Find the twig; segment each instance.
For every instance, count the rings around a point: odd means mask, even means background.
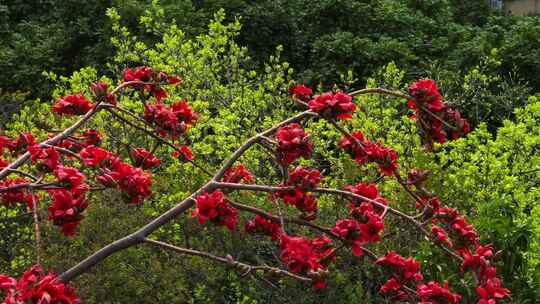
[[[244,272],[244,276],[259,270],[269,273],[281,275],[290,277],[297,280],[304,282],[311,282],[313,279],[306,277],[278,268],[264,265],[255,266],[240,262],[236,261],[229,256],[227,257],[222,257],[211,254],[207,252],[200,251],[179,247],[166,243],[145,238],[143,241],[146,243],[154,245],[164,249],[170,250],[178,253],[197,256],[209,259],[226,265],[233,268]]]

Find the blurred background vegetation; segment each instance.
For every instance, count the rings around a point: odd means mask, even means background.
[[[514,295],[513,303],[534,303],[540,294],[540,18],[535,16],[508,16],[492,10],[485,1],[441,0],[386,0],[368,1],[334,0],[188,1],[178,0],[144,1],[7,0],[0,3],[0,92],[1,124],[9,136],[29,129],[44,139],[48,130],[61,128],[70,122],[57,120],[48,109],[56,97],[71,92],[88,92],[88,85],[99,78],[114,83],[123,67],[145,64],[183,77],[184,83],[172,91],[168,102],[185,97],[202,118],[190,134],[198,162],[212,172],[245,138],[298,110],[288,100],[287,86],[295,80],[323,90],[339,87],[345,91],[372,85],[404,90],[412,80],[429,76],[438,82],[447,101],[460,109],[473,124],[475,130],[466,138],[436,148],[435,153],[428,155],[422,150],[419,138],[402,99],[367,95],[357,100],[360,109],[347,127],[363,130],[371,139],[378,139],[398,150],[403,170],[419,167],[433,170],[430,188],[451,206],[460,208],[480,230],[483,240],[504,251],[497,261],[499,272]],[[379,269],[360,259],[339,257],[329,279],[329,288],[321,292],[306,292],[306,286],[286,280],[274,280],[274,286],[259,280],[249,280],[207,261],[159,251],[142,245],[113,256],[74,282],[85,303],[383,303],[377,292],[386,277]],[[60,272],[105,244],[135,229],[187,196],[207,179],[205,172],[169,157],[170,151],[162,150],[158,156],[164,161],[154,176],[154,196],[142,206],[127,208],[115,192],[96,193],[76,238],[65,238],[53,227],[44,226],[46,265]],[[263,239],[247,239],[240,233],[232,234],[210,226],[201,227],[193,220],[183,216],[158,232],[157,238],[254,263],[274,260],[275,246]],[[387,221],[387,240],[373,249],[381,254],[390,249],[422,260],[428,278],[440,281],[447,280],[465,296],[465,303],[473,302],[475,291],[467,288],[474,278],[460,275],[458,266],[398,221]],[[316,156],[303,164],[318,167],[327,177],[324,184],[335,187],[375,179],[374,170],[356,166],[331,141],[340,137],[322,120],[307,127],[314,135]],[[0,272],[18,273],[32,263],[32,232],[29,218],[3,219],[25,211],[0,208]],[[126,144],[149,148],[146,136],[119,124],[112,124],[105,113],[88,125],[106,131],[109,145],[120,151]],[[258,150],[249,153],[241,160],[266,183],[276,183],[268,157]],[[383,195],[403,210],[414,211],[414,205],[393,181],[380,182]],[[344,202],[321,196],[319,200],[321,223],[330,225],[343,209]],[[237,201],[271,209],[265,196],[237,194]],[[122,96],[121,104],[136,109],[135,96]]]

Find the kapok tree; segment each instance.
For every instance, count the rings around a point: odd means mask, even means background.
[[[161,161],[153,154],[161,147],[173,148],[172,156],[199,167],[188,145],[189,129],[199,119],[186,100],[166,104],[167,86],[181,85],[181,79],[146,67],[126,68],[120,85],[111,90],[106,83],[99,81],[91,85],[92,98],[79,93],[58,98],[52,109],[59,117],[80,116],[71,126],[39,141],[30,133],[22,133],[16,138],[0,137],[0,200],[5,205],[25,204],[34,217],[36,264],[17,279],[0,274],[0,288],[4,296],[4,303],[80,303],[75,290],[69,282],[115,252],[143,243],[182,254],[202,257],[231,268],[245,275],[278,275],[310,284],[315,289],[325,288],[327,276],[337,255],[351,254],[356,257],[367,257],[388,272],[388,281],[380,287],[380,294],[393,300],[414,303],[461,303],[461,296],[451,290],[447,283],[425,280],[419,261],[392,251],[378,254],[369,249],[370,245],[385,241],[381,234],[385,227],[385,217],[396,217],[424,235],[427,240],[461,265],[459,271],[473,273],[479,304],[490,304],[510,296],[510,291],[502,286],[493,263],[494,248],[480,243],[478,232],[456,209],[450,208],[426,188],[429,170],[417,169],[404,173],[400,171],[397,152],[379,142],[366,139],[360,130],[347,130],[339,121],[351,118],[357,107],[358,96],[365,94],[386,94],[407,100],[428,154],[434,143],[458,138],[470,132],[467,121],[445,103],[434,81],[426,79],[413,83],[407,93],[377,88],[368,88],[348,93],[337,91],[313,96],[312,90],[302,85],[290,87],[291,101],[306,109],[247,139],[226,161],[217,172],[210,173],[207,182],[185,199],[144,226],[102,248],[59,275],[51,271],[45,273],[40,264],[40,210],[45,208],[49,219],[67,237],[75,235],[84,218],[88,192],[109,188],[118,189],[129,204],[142,204],[151,194],[152,177],[148,170],[159,167]],[[343,135],[338,145],[360,165],[375,163],[382,177],[393,178],[415,200],[418,213],[408,214],[395,208],[379,191],[376,183],[360,183],[337,189],[320,186],[324,177],[318,170],[294,165],[301,158],[311,157],[313,147],[303,125],[318,119],[325,119]],[[248,235],[263,235],[275,242],[281,262],[274,265],[252,265],[235,259],[230,255],[224,256],[189,248],[184,248],[152,239],[152,233],[180,215],[193,217],[202,225],[222,226],[231,231],[239,230]],[[125,158],[102,147],[103,135],[97,130],[83,128],[101,110],[109,113],[110,117],[152,137],[157,144],[148,151],[145,147],[129,148]],[[272,185],[260,183],[238,159],[253,147],[260,147],[272,155],[276,162],[281,183]],[[348,215],[329,227],[318,224],[317,194],[337,196],[348,200]],[[267,192],[277,212],[235,202],[230,196],[235,191]],[[118,103],[118,95],[138,91],[143,113],[132,112]],[[289,228],[293,225],[303,226],[313,231],[317,237],[294,235]],[[239,228],[239,212],[252,214],[253,218],[243,223],[244,229]],[[297,217],[285,216],[282,208],[297,209]]]

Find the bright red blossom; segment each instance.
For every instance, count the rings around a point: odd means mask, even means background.
[[[85,148],[81,151],[79,155],[83,159],[83,163],[87,166],[98,168],[104,166],[114,157],[112,153],[106,150],[96,146],[90,145]]]
[[[272,240],[277,240],[282,233],[281,228],[279,223],[275,221],[267,219],[259,215],[256,215],[255,219],[247,221],[245,225],[245,232],[252,234],[261,234],[265,235],[270,236]]]
[[[287,266],[289,270],[297,274],[306,275],[313,277],[313,287],[318,289],[326,286],[321,276],[319,275],[320,271],[326,268],[324,259],[331,257],[332,250],[330,247],[330,240],[326,238],[319,238],[313,241],[310,240],[303,237],[295,237],[282,234],[280,238],[280,245],[281,251],[280,258]]]
[[[223,180],[225,182],[234,183],[238,183],[242,181],[246,182],[248,183],[253,182],[254,179],[252,174],[246,169],[244,165],[240,164],[238,165],[228,169],[225,173]]]
[[[93,105],[88,101],[84,95],[80,94],[72,94],[59,98],[53,107],[51,111],[60,115],[81,115],[85,114],[92,109]]]
[[[134,164],[134,166],[143,168],[144,169],[151,169],[159,166],[161,162],[158,158],[148,151],[143,148],[135,148],[130,150],[131,154]]]
[[[438,304],[461,304],[461,296],[456,293],[452,293],[448,288],[448,284],[446,281],[443,287],[436,282],[431,281],[426,284],[422,284],[417,286],[417,293],[421,300],[421,304],[437,303]]]
[[[308,87],[301,84],[296,84],[298,85],[291,86],[289,89],[289,93],[294,97],[306,103],[310,101],[312,97],[312,89]]]
[[[20,188],[14,189],[0,193],[0,198],[2,203],[6,206],[11,205],[15,203],[26,203],[29,210],[33,209],[32,195],[30,193],[27,188]],[[10,178],[0,181],[0,189],[9,187],[21,184],[27,184],[31,182],[27,180],[22,178],[8,179]]]
[[[81,300],[76,296],[72,286],[64,283],[52,272],[45,274],[39,266],[33,266],[23,274],[19,280],[2,275],[0,275],[0,290],[3,290],[4,296],[3,304],[21,304],[25,303],[48,304],[79,304]]]
[[[299,166],[289,171],[289,179],[285,186],[297,186],[303,189],[315,189],[322,179],[321,173],[315,169],[307,169]]]
[[[53,147],[49,147],[41,148],[38,144],[28,147],[28,151],[30,154],[32,163],[35,164],[37,169],[42,172],[50,172],[54,170],[59,165],[60,155],[57,150]]]
[[[149,197],[151,194],[151,179],[149,174],[145,173],[142,169],[134,167],[125,163],[118,159],[114,159],[109,169],[104,169],[102,175],[97,178],[104,186],[109,187],[118,186],[130,203],[137,204],[141,202],[145,198]]]
[[[185,162],[192,161],[194,157],[192,152],[187,145],[183,145],[179,147],[177,151],[176,149],[172,154],[173,157],[179,158],[180,161]]]
[[[13,140],[8,143],[8,147],[11,153],[15,155],[23,151],[26,151],[29,147],[37,144],[37,143],[34,137],[31,133],[27,133],[23,132],[24,133],[20,133],[17,139]]]
[[[69,236],[75,235],[75,229],[79,226],[80,222],[84,217],[81,213],[89,206],[84,196],[75,197],[69,192],[65,190],[58,190],[53,192],[52,203],[48,210],[50,220],[52,220],[55,225],[62,226],[62,231],[64,235]]]
[[[432,79],[425,79],[420,81],[413,83],[409,89],[412,99],[408,101],[408,105],[415,113],[413,118],[417,120],[417,127],[422,130],[421,134],[425,144],[428,149],[432,149],[433,142],[436,141],[442,144],[446,141],[448,132],[450,132],[452,139],[456,139],[465,135],[470,132],[470,127],[468,121],[462,118],[459,112],[450,108],[447,104],[443,102],[442,97],[436,84]]]
[[[102,142],[102,135],[97,130],[93,129],[87,129],[82,133],[82,137],[83,141],[81,143],[82,146],[85,147],[92,145],[95,146],[100,146]]]
[[[344,93],[338,92],[335,94],[328,92],[327,93],[320,95],[315,96],[308,104],[309,108],[313,111],[325,117],[333,119],[348,119],[352,118],[352,114],[356,109],[356,105],[352,101],[352,97]]]
[[[199,222],[202,226],[208,219],[214,224],[226,226],[230,231],[235,230],[238,222],[237,212],[236,208],[232,207],[226,198],[224,193],[219,190],[216,190],[210,193],[203,193],[196,198],[196,208],[193,212],[193,217],[198,217]]]
[[[398,167],[397,160],[397,153],[390,148],[383,146],[382,143],[365,140],[362,132],[358,131],[351,134],[352,137],[346,136],[341,139],[339,143],[340,147],[344,149],[347,153],[351,155],[358,164],[362,165],[370,162],[374,162],[378,165],[380,172],[390,177]]]
[[[362,245],[361,229],[360,225],[357,221],[353,220],[346,219],[337,221],[332,231],[333,233],[346,240],[350,242],[353,254],[356,256],[359,256],[363,254]]]
[[[279,159],[282,163],[287,165],[293,162],[300,157],[302,157],[306,159],[310,157],[312,150],[312,145],[309,140],[309,135],[304,131],[300,125],[296,123],[292,123],[281,128],[277,132],[276,137],[278,141],[278,147],[277,151]]]
[[[483,285],[478,286],[476,291],[479,298],[478,304],[496,304],[498,299],[501,299],[510,296],[510,291],[502,286],[501,280],[498,278],[493,278],[487,280]]]

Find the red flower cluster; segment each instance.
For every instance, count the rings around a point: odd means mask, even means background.
[[[240,164],[236,166],[228,169],[225,174],[223,178],[224,183],[225,182],[232,183],[238,183],[242,181],[249,183],[253,182],[254,179],[252,174],[246,169],[244,165]]]
[[[447,224],[449,228],[448,229],[456,234],[460,237],[460,242],[466,245],[470,245],[477,246],[479,241],[478,233],[474,227],[471,224],[467,223],[466,219],[458,213],[456,209],[447,207],[438,208],[435,218],[432,220],[435,222],[442,222]]]
[[[84,174],[79,170],[75,168],[70,167],[58,166],[54,173],[57,179],[58,183],[61,187],[69,189],[73,194],[84,194],[88,191],[89,187],[84,182],[86,178]]]
[[[230,231],[235,230],[238,222],[237,209],[231,206],[224,193],[219,190],[216,190],[210,193],[203,193],[196,198],[196,208],[193,212],[192,217],[198,217],[199,224],[204,224],[208,220],[217,225],[225,225]]]
[[[309,140],[309,136],[298,123],[293,123],[280,128],[277,132],[276,137],[278,141],[278,147],[277,152],[279,160],[284,164],[287,165],[293,162],[300,157],[302,157],[306,159],[310,157],[312,150],[312,145]]]
[[[32,163],[35,164],[37,169],[42,172],[51,172],[56,169],[59,165],[60,158],[60,154],[58,152],[54,147],[41,148],[38,144],[28,147],[28,151],[30,154]]]
[[[245,229],[246,233],[253,234],[261,234],[265,235],[270,236],[272,240],[277,240],[282,233],[281,227],[279,223],[265,218],[259,215],[256,215],[255,219],[247,221],[245,225]]]
[[[393,252],[389,252],[387,255],[377,260],[376,264],[390,267],[393,272],[393,277],[390,279],[381,287],[380,292],[383,294],[393,294],[391,299],[394,301],[403,301],[408,299],[408,293],[403,289],[404,285],[412,281],[420,282],[423,281],[423,276],[420,271],[420,263],[411,257],[405,258]]]
[[[298,99],[306,103],[310,101],[312,97],[312,89],[301,84],[297,84],[297,85],[292,86],[289,88],[289,92],[293,97]]]
[[[297,167],[289,171],[289,179],[286,186],[296,186],[302,189],[312,189],[316,188],[319,183],[321,182],[322,178],[321,174],[318,170],[314,169],[306,169],[301,166],[297,166]]]
[[[84,164],[91,167],[98,168],[104,167],[108,166],[110,162],[114,157],[112,153],[106,150],[95,146],[91,145],[81,150],[79,154],[82,159]]]
[[[84,95],[80,94],[72,94],[59,98],[53,106],[52,111],[60,115],[81,115],[85,114],[93,108],[93,104],[88,101]]]
[[[100,183],[107,187],[118,187],[126,197],[126,198],[130,203],[137,204],[151,195],[151,177],[140,168],[137,168],[123,162],[119,158],[115,158],[110,161],[110,166],[102,169],[102,174],[96,178]]]
[[[130,150],[131,154],[134,164],[134,166],[139,167],[140,167],[146,170],[154,168],[159,166],[161,162],[158,158],[148,151],[143,148],[135,148]]]
[[[124,82],[137,81],[144,82],[144,84],[138,84],[134,87],[142,87],[146,91],[153,95],[156,99],[159,104],[162,98],[167,97],[167,92],[159,85],[165,84],[176,85],[181,83],[181,79],[175,76],[170,76],[163,72],[155,73],[150,67],[144,66],[134,68],[126,68],[124,71]]]
[[[33,209],[32,196],[27,189],[28,188],[21,188],[14,189],[0,193],[0,197],[1,201],[4,205],[8,206],[15,203],[26,203],[29,209]],[[17,185],[22,184],[26,184],[31,183],[27,180],[22,178],[16,178],[14,179],[5,179],[0,182],[0,189],[6,188]]]
[[[5,143],[12,154],[15,155],[27,150],[30,146],[36,145],[37,143],[34,137],[31,133],[27,133],[23,132],[24,133],[20,133],[17,139],[11,140],[9,140]]]
[[[295,206],[298,210],[302,212],[301,217],[306,220],[313,220],[316,218],[317,208],[317,204],[314,196],[304,191],[316,188],[318,183],[322,180],[322,178],[319,171],[314,169],[306,169],[299,166],[289,171],[289,178],[287,182],[278,186],[283,187],[288,187],[292,186],[295,188],[291,191],[281,191],[276,193],[275,197],[283,199],[284,203],[290,205]]]
[[[93,129],[87,129],[81,134],[82,136],[83,141],[81,143],[82,146],[85,147],[92,145],[95,146],[100,146],[102,142],[102,135],[97,130]]]
[[[184,99],[183,100],[173,104],[169,107],[163,103],[147,104],[145,105],[144,118],[147,122],[154,125],[159,135],[164,137],[168,134],[172,139],[176,139],[180,135],[185,133],[190,125],[194,125],[198,118],[198,114],[194,112]]]
[[[108,92],[108,84],[100,80],[91,85],[90,89],[93,95],[95,101],[99,102],[100,101],[104,101],[110,104],[115,106],[117,104],[117,100],[116,95],[113,94]]]
[[[185,162],[192,161],[194,157],[192,152],[187,145],[182,145],[176,150],[172,153],[172,156],[177,158],[181,160],[179,161]]]
[[[479,296],[479,300],[478,304],[495,304],[497,300],[510,296],[509,290],[503,287],[500,279],[496,277],[487,279],[484,283],[477,287],[477,295]]]
[[[432,224],[432,229],[431,227],[432,234],[433,234],[436,241],[438,242],[447,244],[448,247],[453,247],[453,243],[452,242],[449,238],[447,234],[445,229],[441,227],[434,224]]]
[[[55,190],[52,195],[52,205],[48,208],[49,218],[55,225],[62,226],[62,231],[64,235],[69,236],[75,235],[75,229],[79,226],[80,222],[84,217],[83,212],[88,207],[88,203],[83,195],[72,195],[68,190]]]
[[[433,303],[442,304],[457,304],[461,303],[461,296],[456,293],[452,293],[448,288],[448,284],[446,281],[443,287],[436,282],[431,281],[426,284],[422,284],[417,286],[417,293],[420,298],[421,302],[418,304],[429,304]]]
[[[470,132],[470,126],[466,119],[463,119],[458,111],[449,108],[447,104],[443,102],[442,97],[436,84],[432,79],[425,79],[420,81],[413,83],[409,89],[412,99],[407,102],[408,106],[415,112],[414,119],[416,119],[418,128],[422,130],[423,140],[427,147],[431,150],[434,140],[442,144],[447,140],[447,132],[450,132],[453,139],[456,139],[465,135]]]
[[[311,276],[314,281],[313,286],[316,288],[323,288],[326,286],[320,272],[326,268],[326,259],[331,258],[333,251],[330,244],[331,241],[327,238],[319,238],[315,240],[310,240],[303,237],[295,237],[282,234],[280,237],[281,242],[280,246],[281,250],[280,258],[287,266],[290,271],[298,274]]]
[[[308,104],[309,108],[313,111],[319,114],[324,117],[332,119],[348,119],[352,118],[352,114],[356,109],[356,104],[352,102],[352,97],[344,93],[338,92],[335,94],[328,92],[327,93],[320,95],[315,96]]]
[[[357,195],[365,197],[367,200],[357,198],[353,198],[350,203],[348,207],[351,209],[351,213],[355,219],[362,215],[368,211],[375,212],[380,215],[385,210],[380,205],[388,206],[388,203],[386,199],[380,196],[376,184],[367,184],[361,182],[355,185],[349,185],[345,187],[345,189]],[[381,205],[373,204],[373,201],[379,203]]]
[[[332,230],[333,233],[349,241],[354,255],[359,256],[363,254],[361,246],[368,243],[374,243],[380,241],[380,233],[384,228],[384,224],[382,218],[373,212],[371,211],[365,211],[361,216],[361,221],[353,219],[348,219],[337,221],[335,226]]]
[[[337,221],[332,231],[333,233],[346,240],[350,242],[353,254],[356,256],[359,256],[363,254],[362,247],[361,249],[362,244],[361,237],[361,231],[360,226],[358,222],[354,220],[347,219],[345,220],[341,220]]]
[[[29,270],[22,274],[21,278],[17,280],[8,276],[0,275],[0,289],[4,294],[4,301],[1,303],[8,304],[36,303],[39,304],[79,304],[80,300],[75,294],[74,289],[69,285],[63,283],[54,273],[50,272],[45,275],[42,269],[38,266],[32,266]]]
[[[390,148],[383,146],[382,143],[365,140],[362,132],[358,131],[351,134],[353,138],[346,136],[342,138],[339,143],[340,147],[353,157],[356,162],[361,165],[371,162],[377,163],[378,164],[380,172],[390,177],[398,167],[397,160],[397,153]]]

